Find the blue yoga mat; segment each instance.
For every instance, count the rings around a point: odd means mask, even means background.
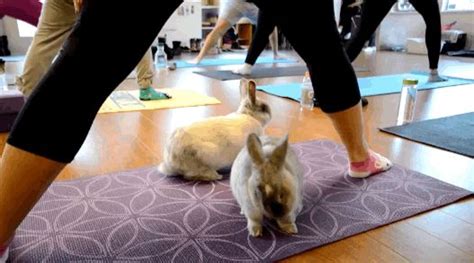
[[[25,58],[26,57],[22,55],[19,55],[15,56],[0,56],[0,60],[1,59],[7,62],[16,62],[23,61]]]
[[[418,90],[424,90],[455,86],[469,84],[474,84],[474,80],[473,80],[442,76],[447,79],[447,81],[431,83],[427,82],[429,76],[425,73],[407,73],[403,74],[357,78],[362,96],[371,96],[398,93],[401,91],[402,83],[403,79],[410,78],[418,79],[419,83]],[[257,89],[277,96],[292,99],[298,101],[300,100],[300,95],[301,83],[289,83],[285,84],[281,84],[260,86]]]
[[[214,66],[232,65],[245,64],[245,55],[240,58],[224,58],[208,59],[204,59],[198,64],[193,64],[183,60],[179,60],[175,61],[177,68],[203,67]],[[297,60],[285,58],[279,59],[274,59],[271,57],[259,57],[255,64],[281,63],[296,63]]]

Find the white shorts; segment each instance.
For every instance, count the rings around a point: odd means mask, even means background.
[[[245,0],[220,0],[219,18],[225,19],[227,21],[232,25],[236,24],[241,18],[245,17],[249,19],[253,24],[257,24],[258,16],[258,8],[254,4],[246,2]]]

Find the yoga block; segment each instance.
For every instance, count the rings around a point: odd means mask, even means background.
[[[23,94],[17,90],[0,90],[0,132],[8,132],[11,128],[17,116],[24,104],[25,100]]]

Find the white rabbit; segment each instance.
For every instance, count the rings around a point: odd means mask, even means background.
[[[209,118],[178,129],[173,132],[164,150],[164,160],[159,167],[159,171],[166,175],[182,175],[185,179],[209,181],[222,179],[222,175],[218,174],[217,170],[230,167],[241,149],[245,146],[247,136],[251,133],[262,134],[264,126],[271,120],[271,112],[269,106],[256,98],[256,84],[254,80],[247,81],[246,79],[244,83],[247,87],[247,92],[241,100],[240,106],[236,112],[223,116]]]
[[[270,219],[274,219],[282,231],[291,234],[297,233],[297,227],[295,223],[296,218],[303,208],[303,171],[300,163],[295,153],[288,145],[288,136],[282,139],[265,136],[258,137],[255,133],[248,136],[247,145],[238,155],[232,167],[230,181],[231,188],[234,196],[241,208],[242,213],[246,216],[248,230],[251,236],[262,236],[262,222],[264,216]]]

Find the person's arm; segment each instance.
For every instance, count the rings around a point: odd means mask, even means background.
[[[83,4],[83,0],[75,0],[73,1],[74,5],[74,8],[76,13],[79,13],[81,11]]]

